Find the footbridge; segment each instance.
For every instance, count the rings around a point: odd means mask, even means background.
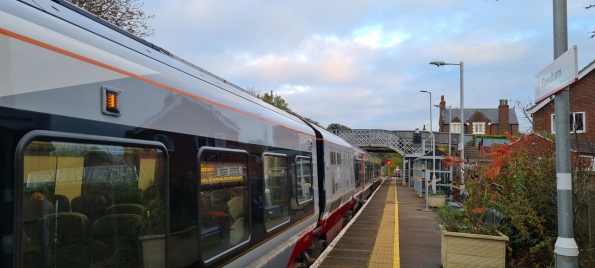
[[[410,186],[414,185],[420,194],[425,188],[423,180],[420,178],[421,166],[421,162],[425,155],[431,152],[431,133],[425,130],[421,131],[417,130],[411,131],[395,131],[376,129],[353,129],[345,130],[333,129],[333,133],[352,144],[370,152],[397,152],[403,157],[402,176],[404,182],[408,181]],[[438,132],[434,132],[436,147],[441,146],[451,146],[451,149],[455,149],[460,139],[460,134],[450,135],[448,133]],[[436,184],[436,187],[441,186],[450,185],[447,183],[453,175],[448,171],[440,171],[437,177],[443,179],[444,183]],[[473,135],[465,135],[463,139],[467,142],[473,139]],[[417,176],[413,173],[417,170]],[[415,165],[418,165],[416,169]]]
[[[338,136],[354,145],[371,152],[389,152],[394,151],[406,158],[415,158],[421,156],[427,152],[431,151],[430,137],[431,133],[425,130],[419,131],[420,139],[414,143],[414,138],[415,130],[407,131],[397,131],[377,129],[350,129],[348,130],[336,129],[331,131]],[[447,146],[450,144],[452,148],[456,148],[456,145],[459,143],[460,135],[456,134],[449,135],[449,133],[439,132],[434,132],[436,146]],[[471,140],[474,137],[471,135],[465,135],[465,141]]]
[[[419,144],[414,145],[413,140],[413,131],[411,131],[411,135],[403,135],[403,133],[399,134],[389,130],[373,129],[353,129],[351,130],[335,130],[335,134],[354,145],[359,147],[368,151],[387,151],[385,152],[393,151],[397,152],[403,156],[415,157],[423,155],[424,148]]]

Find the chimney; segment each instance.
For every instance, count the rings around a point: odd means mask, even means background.
[[[498,134],[504,134],[507,130],[511,135],[511,129],[509,121],[509,112],[510,112],[507,100],[505,99],[500,99],[500,104],[498,107]]]
[[[439,104],[440,119],[439,120],[439,132],[447,132],[444,130],[445,108],[446,107],[445,104],[444,95],[442,95],[441,98],[441,100]]]

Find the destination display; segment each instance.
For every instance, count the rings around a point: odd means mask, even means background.
[[[236,176],[229,176],[215,177],[205,178],[201,178],[201,183],[204,184],[222,182],[241,181],[243,181],[242,180],[244,176],[238,175]]]

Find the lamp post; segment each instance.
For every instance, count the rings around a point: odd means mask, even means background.
[[[430,96],[430,136],[431,140],[432,160],[432,167],[433,171],[432,176],[432,180],[435,180],[435,147],[435,138],[432,129],[432,101],[431,92],[424,90],[419,91],[423,93],[428,93]],[[426,176],[426,206],[425,211],[430,211],[428,208],[428,198],[429,186],[429,182]]]
[[[460,125],[461,129],[460,130],[460,142],[462,146],[461,151],[461,161],[462,159],[461,168],[461,177],[460,175],[461,184],[460,188],[462,194],[465,189],[463,169],[464,171],[464,120],[464,62],[462,61],[459,63],[446,63],[443,61],[433,61],[429,63],[438,67],[446,65],[460,65],[460,104],[461,108],[460,117],[461,124]]]

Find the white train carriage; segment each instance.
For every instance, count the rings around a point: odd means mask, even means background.
[[[299,118],[268,105],[227,81],[187,62],[156,46],[133,36],[61,0],[6,0],[0,2],[0,99],[0,152],[2,211],[0,267],[290,267],[299,262],[308,263],[313,246],[321,244],[337,224],[330,216],[343,218],[356,207],[353,199],[364,200],[376,172],[369,155],[321,129],[313,127]]]

